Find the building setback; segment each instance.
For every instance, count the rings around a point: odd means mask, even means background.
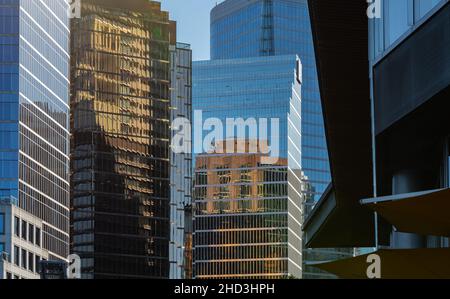
[[[81,18],[72,22],[71,54],[72,58],[71,80],[71,125],[72,141],[71,145],[72,199],[72,251],[82,258],[82,278],[169,278],[170,202],[170,159],[169,155],[170,127],[170,45],[175,45],[175,24],[169,20],[168,12],[161,11],[159,2],[140,0],[122,1],[82,0]]]
[[[0,196],[0,251],[2,255],[0,262],[0,278],[21,278],[34,279],[39,278],[39,260],[65,261],[69,253],[69,87],[69,20],[67,16],[68,3],[62,0],[43,1],[23,0],[0,1]]]

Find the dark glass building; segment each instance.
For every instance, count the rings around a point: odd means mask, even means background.
[[[170,129],[170,45],[175,45],[175,24],[169,20],[168,12],[161,11],[160,3],[142,0],[121,1],[101,0],[82,0],[81,18],[72,21],[71,56],[71,123],[72,141],[71,146],[72,196],[72,251],[82,258],[82,278],[169,278],[170,200],[170,159],[169,155]]]
[[[341,6],[337,3],[310,0],[310,4],[325,121],[333,176],[333,185],[321,200],[304,227],[307,246],[317,248],[329,246],[348,247],[373,247],[381,262],[381,278],[450,278],[450,261],[448,213],[449,181],[449,134],[448,118],[450,87],[450,2],[446,0],[382,0],[375,18],[367,18],[365,3]],[[352,259],[324,264],[321,268],[345,278],[367,278],[367,255]],[[341,15],[334,26],[330,26],[330,15]],[[352,47],[345,46],[351,42]]]

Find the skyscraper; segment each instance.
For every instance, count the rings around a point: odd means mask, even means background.
[[[0,278],[39,278],[37,265],[41,259],[66,261],[69,253],[69,85],[69,34],[68,3],[62,0],[9,0],[0,2],[0,196],[0,251],[4,253],[0,262]]]
[[[180,153],[172,150],[170,154],[171,162],[171,168],[170,181],[171,185],[170,202],[170,246],[169,250],[170,264],[170,278],[173,279],[191,278],[191,259],[192,253],[191,249],[192,227],[192,155],[190,147],[186,152]],[[190,123],[192,120],[192,51],[189,44],[176,43],[176,46],[171,46],[171,123],[175,124],[177,119],[183,119]],[[180,136],[189,147],[192,143],[190,134]],[[176,134],[182,134],[172,127],[172,137]]]
[[[288,185],[294,195],[298,191],[294,203],[299,209],[299,216],[291,221],[291,230],[301,239],[301,232],[297,230],[297,222],[300,227],[303,219],[319,199],[330,183],[330,172],[316,68],[307,0],[227,0],[216,6],[211,13],[211,61],[194,62],[194,110],[203,110],[203,118],[216,117],[224,121],[228,117],[236,118],[263,117],[280,119],[280,157],[287,159],[291,176]],[[301,268],[301,276],[308,278],[332,276],[302,265],[302,259],[292,261]],[[341,256],[341,252],[327,249],[322,252],[330,259],[336,254]],[[306,251],[302,252],[304,261],[318,256]],[[301,251],[301,246],[295,249]]]
[[[300,106],[300,65],[298,57],[294,55],[280,56],[194,62],[194,108],[202,111],[203,119],[217,118],[225,122],[225,118],[262,119],[278,119],[280,130],[276,133],[276,128],[272,127],[273,135],[269,134],[267,143],[273,146],[279,141],[279,153],[271,153],[272,157],[278,160],[273,167],[263,161],[259,155],[256,160],[254,153],[247,150],[243,153],[225,152],[222,160],[210,155],[195,157],[202,160],[196,162],[194,243],[195,278],[279,278],[291,276],[300,277],[301,273],[301,228],[301,204],[305,195],[300,193],[301,187],[300,153],[293,140],[300,142],[300,135],[293,124],[300,124],[300,118],[294,107]],[[221,210],[204,208],[205,202],[209,205],[228,205],[251,204],[251,199],[261,206],[257,209],[225,209]],[[253,173],[280,172],[278,176],[259,177],[259,180],[241,182],[237,175],[240,171]],[[242,236],[239,232],[244,230],[259,235],[267,234],[274,235],[264,242],[254,238]],[[235,185],[242,185],[249,189],[263,188],[248,194],[240,194],[232,191]],[[264,187],[273,184],[278,192],[264,193]],[[194,124],[195,128],[201,126],[198,117]],[[199,181],[199,177],[207,176],[207,182]],[[272,203],[280,206],[274,210],[269,207]],[[236,139],[233,135],[224,135],[228,139]],[[225,176],[224,180],[216,180],[216,176]],[[236,255],[231,254],[233,249],[240,250]],[[259,136],[247,136],[242,138],[253,139]],[[215,192],[216,188],[221,188],[223,192]],[[249,160],[240,160],[247,155]]]
[[[72,68],[71,129],[73,134],[71,147],[72,161],[72,251],[82,258],[82,278],[169,278],[170,201],[170,159],[169,155],[170,129],[170,46],[175,44],[175,24],[169,20],[168,12],[161,11],[160,3],[146,0],[115,1],[107,0],[82,0],[81,18],[73,20],[71,42]]]
[[[298,55],[302,65],[301,105],[295,106],[301,117],[301,130],[302,140],[295,143],[302,151],[301,159],[302,169],[314,188],[312,196],[317,201],[330,183],[329,164],[323,125],[323,120],[318,83],[312,35],[307,0],[227,0],[216,6],[211,13],[211,60],[288,55]]]
[[[249,149],[253,140],[235,140],[218,141],[215,148],[221,148],[223,143],[234,142],[236,147],[241,146],[247,149],[242,153],[216,152],[214,147],[210,152],[196,156],[195,193],[196,211],[195,224],[195,278],[212,278],[280,279],[301,275],[301,267],[294,261],[301,260],[301,243],[294,231],[301,226],[292,223],[294,217],[300,217],[300,212],[293,202],[299,200],[288,185],[289,178],[288,161],[282,157],[275,163],[268,164],[265,160],[264,148],[252,153]],[[258,147],[265,147],[265,141],[256,143]]]

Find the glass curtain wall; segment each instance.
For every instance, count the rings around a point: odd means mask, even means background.
[[[174,38],[173,27],[166,12],[160,11],[160,3],[141,0],[127,1],[126,5],[116,1],[83,0],[81,18],[72,22],[72,93],[71,104],[72,148],[72,197],[73,219],[72,236],[73,252],[82,256],[82,278],[169,278],[170,198],[170,164],[169,160],[170,122],[170,78],[169,47]]]

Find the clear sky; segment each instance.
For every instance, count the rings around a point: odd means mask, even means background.
[[[222,2],[221,0],[159,0],[162,4],[162,9],[170,12],[170,18],[175,21],[177,21],[177,28],[178,41],[191,44],[193,51],[193,60],[205,60],[209,59],[210,21],[210,11],[216,4]]]

